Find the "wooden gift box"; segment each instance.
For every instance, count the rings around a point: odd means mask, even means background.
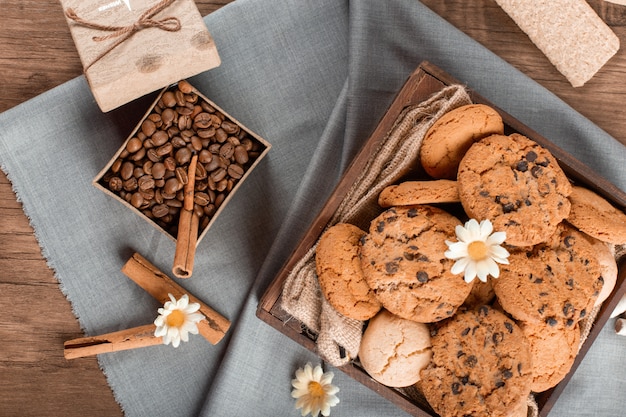
[[[152,15],[151,10],[164,2],[154,0],[60,0],[71,34],[83,65],[85,75],[95,99],[102,111],[107,112],[144,95],[156,91],[181,79],[188,78],[220,65],[220,58],[215,43],[204,22],[194,0],[175,0]],[[101,40],[93,39],[98,37],[107,37]],[[94,28],[91,24],[103,26]]]
[[[281,296],[284,283],[290,272],[316,242],[353,183],[363,170],[368,159],[388,133],[402,111],[408,106],[421,103],[445,86],[460,83],[443,71],[430,63],[424,62],[410,76],[368,140],[352,162],[323,208],[293,252],[289,259],[269,286],[260,301],[257,310],[257,316],[262,320],[313,352],[316,351],[315,339],[317,335],[307,329],[305,325],[286,313],[281,307]],[[554,144],[480,96],[470,90],[470,95],[473,102],[487,104],[498,110],[504,121],[506,134],[517,132],[530,138],[551,151],[571,181],[594,190],[623,211],[626,206],[626,194]],[[610,317],[611,313],[626,290],[624,266],[619,264],[619,274],[616,286],[612,294],[603,304],[597,316],[594,324],[569,373],[558,385],[547,391],[535,395],[540,417],[547,415],[599,333]],[[412,399],[398,390],[383,385],[375,381],[354,361],[339,368],[353,378],[386,398],[411,415],[422,417],[438,416],[426,402]]]
[[[196,89],[189,85],[192,89],[192,93],[197,95],[199,104],[202,100],[216,111],[224,116],[224,120],[229,121],[237,125],[254,144],[256,149],[254,159],[250,156],[250,161],[244,166],[245,170],[240,178],[226,195],[223,201],[212,216],[205,227],[200,226],[199,233],[196,244],[197,247],[217,218],[225,209],[242,184],[251,174],[254,169],[267,154],[271,148],[271,144],[244,125]],[[166,92],[175,90],[178,84],[172,84],[161,91],[124,142],[106,165],[96,176],[92,181],[93,185],[136,213],[176,243],[176,235],[169,232],[119,195],[108,188],[105,182],[105,176],[109,174],[113,165],[125,151],[130,140],[134,138],[141,129],[144,122],[159,103]],[[181,166],[187,170],[189,162]],[[196,183],[203,181],[208,181],[196,179]],[[177,217],[172,223],[177,223]]]

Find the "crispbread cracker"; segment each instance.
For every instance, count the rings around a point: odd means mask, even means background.
[[[585,0],[496,0],[497,4],[506,12],[529,37],[534,44],[543,52],[550,61],[567,79],[575,88],[583,85],[619,50],[620,44],[619,39],[589,5]]]

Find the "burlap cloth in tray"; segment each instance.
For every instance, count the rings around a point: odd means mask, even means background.
[[[419,150],[424,136],[427,131],[437,119],[450,110],[471,103],[467,90],[462,85],[453,85],[444,88],[422,103],[406,107],[398,117],[393,126],[381,143],[377,151],[373,153],[367,162],[366,167],[346,195],[331,220],[327,223],[326,228],[341,222],[354,224],[364,230],[368,230],[370,221],[382,211],[377,202],[379,193],[387,186],[396,183],[406,173],[408,168],[418,163]],[[319,356],[333,366],[342,366],[356,359],[359,350],[364,322],[348,318],[337,312],[322,295],[316,272],[315,259],[316,243],[299,261],[287,277],[283,287],[282,302],[281,307],[288,313],[317,335],[316,345]],[[599,310],[598,306],[581,323],[581,336],[580,347],[587,338]],[[528,417],[538,417],[538,407],[532,394],[528,399]],[[399,389],[406,395],[424,402],[423,396],[415,389]],[[621,246],[614,250],[616,258],[620,258],[625,251]]]

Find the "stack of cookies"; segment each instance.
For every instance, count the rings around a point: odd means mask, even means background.
[[[383,212],[371,221],[368,231],[343,222],[327,229],[319,240],[316,253],[317,276],[324,296],[337,311],[347,317],[366,322],[358,360],[373,379],[390,387],[416,387],[440,416],[526,416],[528,394],[551,389],[568,374],[581,344],[581,322],[612,293],[618,273],[611,245],[626,243],[626,215],[593,191],[570,182],[552,154],[539,144],[517,133],[505,134],[503,121],[497,111],[483,104],[472,104],[454,109],[435,122],[424,138],[420,153],[420,163],[429,180],[409,181],[387,187],[378,198]],[[465,271],[465,279],[446,252],[467,219],[491,222],[494,231],[506,233],[503,245],[509,257],[494,271],[475,279]]]

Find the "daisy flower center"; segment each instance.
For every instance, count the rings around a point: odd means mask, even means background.
[[[170,327],[181,327],[183,324],[185,320],[185,314],[180,310],[174,310],[167,316],[166,320],[166,324]]]
[[[315,398],[320,398],[324,397],[325,393],[324,389],[320,383],[315,381],[310,381],[308,385],[308,390],[311,396]]]
[[[477,261],[482,260],[487,258],[488,252],[488,248],[484,241],[473,241],[467,245],[468,254],[473,260]]]

